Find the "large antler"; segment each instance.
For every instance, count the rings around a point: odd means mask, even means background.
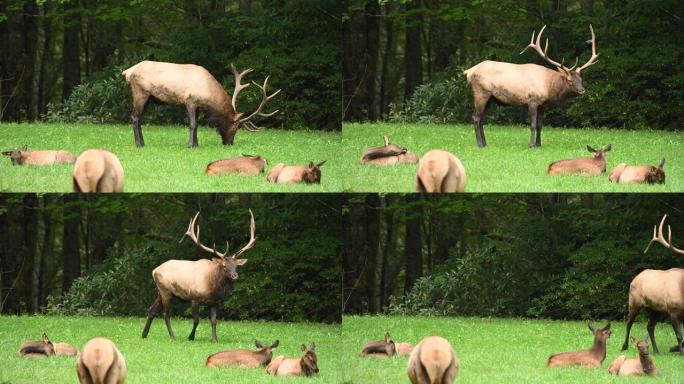
[[[593,28],[593,27],[590,23],[590,29],[592,37],[591,41],[592,45],[592,55],[588,62],[586,63],[581,67],[576,70],[578,74],[584,69],[596,63],[599,55],[596,51],[596,39],[595,34]]]
[[[675,247],[671,245],[671,228],[668,224],[668,240],[666,241],[663,236],[663,227],[667,217],[667,214],[665,214],[660,222],[659,226],[654,226],[653,237],[648,244],[644,252],[645,253],[649,250],[650,246],[655,242],[661,243],[664,247],[669,249],[675,253],[680,254],[684,254],[684,250]]]
[[[270,77],[270,75],[265,78],[263,85],[260,85],[252,81],[255,86],[261,89],[262,93],[262,99],[257,109],[251,114],[247,117],[239,120],[240,122],[246,124],[247,129],[252,130],[259,130],[260,128],[253,123],[251,119],[256,116],[265,117],[269,117],[274,115],[279,112],[279,110],[269,113],[265,113],[261,112],[266,103],[282,91],[279,89],[270,95],[268,95],[266,90],[268,81]]]
[[[559,68],[565,68],[566,70],[570,70],[566,67],[564,65],[553,60],[547,55],[548,43],[548,37],[546,40],[544,49],[542,50],[540,43],[543,32],[547,25],[544,25],[537,36],[536,41],[535,40],[535,31],[533,31],[531,40],[530,44],[523,49],[520,53],[521,55],[525,52],[530,48],[534,49],[541,57],[551,64]]]
[[[226,250],[223,254],[216,251],[215,244],[213,249],[206,246],[202,244],[199,240],[199,236],[200,230],[198,225],[195,233],[195,227],[196,221],[200,213],[201,212],[197,212],[197,213],[191,220],[188,228],[185,234],[201,249],[214,255],[222,258],[225,257],[228,252],[228,242],[226,246]]]
[[[240,255],[241,255],[248,250],[252,248],[255,242],[255,222],[253,214],[250,208],[249,211],[251,216],[250,231],[250,239],[248,243],[237,252],[230,257],[237,259]]]
[[[234,91],[232,97],[232,106],[237,113],[237,108],[236,104],[237,98],[240,92],[241,91],[249,86],[251,84],[241,84],[241,80],[243,76],[253,71],[250,67],[242,72],[238,72],[233,64],[231,62],[231,69],[234,75],[235,79],[235,86]]]

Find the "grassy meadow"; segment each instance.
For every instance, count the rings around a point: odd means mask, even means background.
[[[23,384],[46,382],[57,383],[77,383],[76,357],[26,358],[17,357],[16,353],[24,341],[40,339],[43,332],[47,332],[52,342],[68,342],[80,350],[86,341],[98,335],[112,339],[125,358],[128,370],[127,383],[277,383],[285,380],[289,383],[339,383],[345,369],[338,355],[343,354],[337,346],[340,335],[340,326],[319,324],[258,322],[237,322],[219,321],[217,328],[219,343],[210,343],[211,328],[206,318],[201,319],[194,342],[188,341],[187,336],[191,329],[191,319],[172,318],[172,325],[177,338],[172,341],[168,336],[163,320],[157,317],[146,340],[139,337],[145,322],[145,318],[102,318],[25,316],[19,317],[1,316],[0,321],[0,383]],[[269,376],[264,369],[218,368],[205,368],[204,363],[208,355],[223,350],[242,348],[254,350],[254,339],[270,344],[275,339],[280,339],[280,346],[274,350],[274,356],[301,357],[300,344],[316,341],[320,372],[318,377],[304,377],[286,378]]]
[[[342,133],[344,149],[344,158],[338,160],[347,166],[345,173],[354,179],[348,182],[354,192],[415,192],[415,177],[417,165],[407,164],[388,166],[376,166],[360,165],[359,160],[365,148],[383,145],[382,135],[388,134],[392,142],[408,149],[420,156],[432,149],[445,149],[455,154],[463,163],[467,177],[466,192],[684,192],[684,158],[681,154],[684,143],[684,132],[612,130],[608,129],[568,129],[544,127],[542,133],[542,148],[528,148],[530,130],[528,126],[501,126],[486,124],[485,130],[488,146],[484,148],[477,148],[473,125],[389,124],[379,123],[374,124],[344,124]],[[589,156],[586,146],[602,148],[612,143],[612,150],[607,156],[607,171],[605,175],[596,177],[574,176],[549,176],[546,172],[549,164],[560,159]],[[663,157],[667,159],[665,165],[666,181],[665,185],[617,185],[608,181],[608,174],[618,164],[623,162],[632,165],[650,164],[657,165]]]
[[[296,131],[264,129],[258,132],[241,130],[236,134],[234,146],[223,146],[219,135],[212,128],[198,127],[199,148],[186,148],[189,132],[188,127],[183,125],[167,126],[143,125],[145,148],[136,148],[131,125],[61,124],[31,124],[0,124],[0,147],[2,151],[18,148],[26,144],[30,150],[49,149],[60,149],[69,151],[77,156],[85,150],[91,148],[107,149],[119,157],[125,172],[125,192],[333,192],[342,190],[345,168],[336,155],[339,150],[340,134],[320,131]],[[71,174],[74,165],[34,166],[12,166],[8,157],[3,157],[0,162],[0,192],[70,192],[72,187]],[[321,185],[276,185],[266,181],[266,174],[276,163],[283,162],[289,165],[300,165],[328,160],[322,167]],[[241,154],[259,154],[268,160],[264,175],[255,176],[233,175],[207,176],[204,171],[207,164],[218,159],[241,156]]]

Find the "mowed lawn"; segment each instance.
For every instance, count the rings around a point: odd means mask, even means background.
[[[420,156],[432,149],[443,149],[454,153],[463,163],[467,177],[466,192],[684,192],[684,132],[612,130],[608,129],[564,129],[544,126],[542,133],[542,148],[528,148],[530,130],[528,126],[506,126],[486,125],[485,130],[488,146],[484,148],[477,147],[473,125],[388,124],[379,123],[374,124],[345,124],[343,128],[344,158],[340,160],[348,167],[343,173],[355,178],[349,182],[353,191],[414,192],[417,165],[369,166],[360,164],[359,160],[365,148],[383,145],[382,135],[388,134],[392,142],[407,148]],[[549,163],[560,159],[589,156],[586,146],[601,148],[612,143],[612,150],[607,157],[607,171],[605,175],[596,177],[574,176],[550,176],[546,174]],[[632,165],[651,164],[657,166],[662,158],[666,158],[665,170],[667,182],[663,185],[617,185],[608,181],[608,175],[615,166],[622,162]]]
[[[93,148],[108,149],[119,157],[125,172],[125,192],[329,192],[342,190],[345,167],[338,158],[341,134],[332,132],[264,129],[258,133],[239,129],[233,146],[222,146],[220,137],[213,128],[203,127],[198,128],[199,147],[192,149],[186,147],[189,133],[187,126],[158,126],[144,123],[143,130],[146,146],[142,148],[135,147],[131,125],[41,124],[0,124],[0,147],[2,151],[14,149],[26,144],[30,150],[49,149],[60,149],[69,151],[77,156],[86,149]],[[69,192],[72,188],[72,165],[36,166],[13,167],[8,157],[2,157],[0,163],[0,191],[11,192]],[[301,165],[326,160],[322,168],[321,185],[276,185],[266,181],[266,175],[272,166],[280,162],[290,165]],[[208,176],[204,174],[205,166],[212,161],[224,158],[237,157],[243,154],[257,154],[266,158],[268,162],[264,174],[257,176],[232,175]]]
[[[339,383],[346,368],[339,360],[342,353],[339,348],[340,327],[335,325],[263,322],[235,322],[219,321],[217,330],[219,343],[210,343],[210,325],[206,319],[201,320],[195,342],[188,341],[187,336],[191,328],[191,320],[173,318],[172,323],[177,339],[172,341],[168,336],[162,319],[156,319],[146,340],[139,337],[145,322],[145,318],[104,318],[23,316],[19,317],[2,316],[0,320],[0,383],[77,383],[76,357],[26,358],[18,357],[16,353],[24,341],[40,339],[43,332],[47,333],[53,342],[69,342],[80,350],[85,342],[93,337],[102,336],[113,340],[125,358],[128,370],[127,383],[281,383]],[[252,370],[237,368],[206,368],[204,364],[207,356],[218,351],[241,348],[254,350],[254,338],[269,344],[276,339],[280,339],[280,346],[274,350],[274,356],[301,357],[300,344],[316,341],[320,372],[318,377],[283,378],[270,376],[261,368]]]
[[[662,354],[652,356],[660,373],[656,378],[648,377],[628,378],[611,376],[607,370],[611,362],[622,353],[621,348],[626,328],[624,322],[613,322],[611,326],[613,333],[607,344],[607,357],[600,369],[571,368],[549,368],[545,366],[548,357],[557,352],[578,350],[590,348],[593,342],[593,337],[585,322],[506,319],[403,317],[343,317],[343,344],[340,349],[348,351],[352,357],[346,365],[345,382],[362,383],[391,383],[408,382],[406,371],[408,357],[379,358],[363,358],[358,355],[364,341],[381,339],[386,331],[390,331],[394,341],[416,343],[425,336],[438,335],[447,339],[454,348],[461,365],[456,383],[529,383],[684,383],[684,357],[664,351],[677,342],[670,324],[661,324],[656,329],[656,336]],[[643,338],[646,333],[644,321],[634,325],[632,331],[634,336]],[[628,357],[637,357],[636,349],[632,346],[625,352]]]

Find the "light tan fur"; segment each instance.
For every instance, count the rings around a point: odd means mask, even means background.
[[[10,151],[5,154],[14,158],[18,157],[16,163],[13,158],[13,163],[20,165],[24,164],[38,166],[42,165],[65,164],[71,164],[76,161],[76,157],[71,153],[67,151],[57,150],[36,150],[32,151]]]
[[[89,149],[83,152],[76,161],[73,172],[73,188],[74,192],[92,193],[97,192],[123,192],[124,188],[124,171],[119,160],[115,155],[108,151],[104,150]]]
[[[606,170],[606,163],[605,156],[608,151],[610,151],[611,146],[609,145],[606,149],[597,151],[589,146],[587,146],[588,151],[594,154],[594,157],[587,157],[567,159],[557,161],[549,165],[548,170],[548,175],[569,174],[578,174],[588,176],[597,176],[603,174]]]
[[[111,340],[104,338],[94,338],[87,342],[83,348],[83,352],[80,356],[77,363],[77,373],[81,384],[119,384],[124,383],[127,375],[127,370],[125,360],[123,356],[119,351]]]
[[[433,193],[436,192],[464,192],[467,180],[465,170],[459,159],[451,153],[443,150],[431,150],[420,159],[417,173],[416,184],[416,191],[421,192]]]
[[[279,341],[277,340],[269,346],[267,347],[263,345],[257,340],[255,340],[255,346],[260,349],[255,351],[243,349],[224,351],[213,354],[208,357],[205,363],[206,367],[215,367],[236,366],[244,368],[257,368],[270,363],[272,358],[272,350],[279,345]]]
[[[207,165],[205,172],[208,175],[238,173],[248,175],[257,175],[263,172],[266,162],[263,158],[255,156],[243,156],[241,157],[218,160]]]
[[[305,345],[302,345],[303,356],[297,359],[293,358],[286,358],[281,355],[273,359],[266,369],[266,372],[271,375],[280,376],[309,376],[318,374],[317,358],[315,354],[315,345],[313,342],[308,349]]]
[[[663,163],[658,167],[655,167],[650,165],[630,166],[624,163],[619,163],[611,172],[609,176],[609,181],[622,184],[647,183],[657,183],[665,181],[665,176],[662,169]]]
[[[410,355],[408,363],[407,373],[412,384],[450,384],[454,382],[458,372],[459,366],[459,362],[451,346],[447,340],[438,336],[431,336],[423,339],[419,343],[413,350]]]
[[[69,344],[65,343],[54,343],[55,355],[60,356],[77,356],[79,355],[79,351],[74,347]]]
[[[412,344],[403,342],[401,343],[395,343],[396,350],[396,354],[400,356],[409,356],[411,353],[414,347]]]
[[[267,180],[272,183],[284,184],[303,183],[320,183],[321,175],[320,167],[325,161],[318,164],[309,163],[309,165],[299,166],[287,166],[283,163],[276,164],[269,172],[267,176]]]
[[[586,350],[569,352],[563,352],[555,354],[549,357],[547,363],[547,367],[558,367],[577,366],[587,368],[599,368],[606,356],[606,343],[611,334],[610,327],[610,322],[606,327],[597,329],[593,328],[592,322],[589,322],[589,327],[594,336],[594,342],[592,348]]]
[[[648,344],[647,339],[638,341],[632,337],[632,341],[635,345],[639,353],[639,358],[628,358],[624,355],[621,355],[612,362],[608,370],[610,374],[621,376],[633,376],[644,375],[653,376],[657,375],[658,371],[653,361],[650,357],[648,351]]]
[[[168,260],[160,265],[152,271],[153,278],[163,302],[169,302],[174,296],[187,301],[193,301],[203,304],[211,304],[214,290],[213,281],[206,276],[213,276],[219,272],[220,266],[217,261],[204,259],[194,261],[186,260]]]

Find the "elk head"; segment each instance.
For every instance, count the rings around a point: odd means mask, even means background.
[[[666,248],[677,254],[684,254],[684,250],[672,246],[671,241],[671,228],[668,224],[668,240],[665,240],[663,233],[663,227],[667,217],[666,213],[661,220],[659,226],[654,226],[653,233],[653,237],[648,244],[644,252],[645,254],[654,242],[658,242]]]
[[[320,183],[321,178],[321,174],[320,167],[327,161],[323,161],[315,165],[312,161],[305,168],[302,175],[302,182],[307,183]]]
[[[244,265],[248,259],[241,259],[239,258],[243,253],[252,248],[255,242],[255,223],[253,214],[250,208],[249,212],[251,216],[250,233],[250,239],[248,243],[238,251],[231,256],[227,256],[229,249],[229,245],[227,243],[225,252],[221,253],[216,250],[215,246],[210,248],[202,244],[199,240],[199,225],[196,226],[196,221],[200,212],[198,212],[191,220],[188,228],[185,234],[201,249],[212,254],[214,256],[212,260],[220,266],[225,275],[230,281],[234,281],[238,280],[237,266]],[[197,229],[195,231],[195,225]]]
[[[317,364],[316,346],[313,341],[308,349],[305,344],[301,344],[301,350],[303,355],[300,361],[301,369],[305,376],[309,376],[320,373]]]
[[[3,155],[11,157],[10,158],[13,166],[14,165],[23,165],[24,161],[22,154],[23,151],[27,151],[27,145],[24,145],[21,149],[1,152]]]
[[[638,340],[632,336],[629,337],[631,341],[635,346],[639,352],[640,355],[647,356],[649,355],[649,349],[648,336],[647,334],[644,340]]]
[[[533,32],[530,44],[520,52],[522,54],[530,48],[534,50],[546,61],[556,67],[570,90],[577,95],[582,95],[586,92],[582,84],[581,71],[596,63],[599,55],[596,52],[596,39],[592,24],[590,25],[592,50],[592,55],[588,62],[577,69],[577,58],[575,65],[569,68],[563,65],[564,60],[560,63],[551,59],[547,54],[548,44],[548,37],[546,41],[543,51],[540,44],[542,34],[547,25],[544,25],[535,39],[535,32]]]
[[[602,150],[597,150],[588,145],[587,146],[587,150],[591,153],[593,154],[596,159],[600,159],[604,157],[611,149],[612,145],[610,143],[607,147]]]
[[[652,184],[661,184],[665,183],[665,174],[663,170],[663,167],[665,163],[664,157],[660,162],[658,167],[651,166],[649,171],[645,178],[645,182]]]
[[[606,326],[602,328],[598,328],[594,327],[594,325],[593,321],[589,321],[588,326],[588,327],[594,335],[595,336],[595,340],[602,341],[600,342],[605,343],[612,333],[610,329],[611,325],[610,321]]]

